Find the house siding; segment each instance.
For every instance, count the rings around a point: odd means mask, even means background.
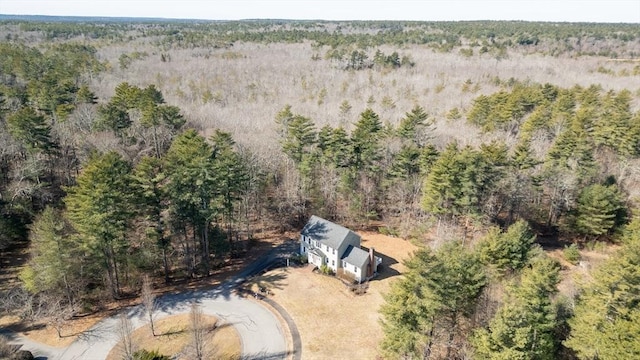
[[[360,282],[366,280],[368,260],[361,269],[360,266],[362,261],[355,260],[358,265],[348,263],[343,267],[343,258],[349,247],[360,249],[361,240],[360,236],[350,230],[313,215],[300,234],[300,254],[308,256],[308,262],[318,267],[325,265],[335,273],[344,268],[344,271],[353,275],[356,280]]]
[[[365,281],[367,278],[367,267],[369,263],[369,261],[367,261],[362,269],[352,264],[345,264],[347,265],[345,269],[345,270],[353,275],[354,275],[355,280],[359,282]]]

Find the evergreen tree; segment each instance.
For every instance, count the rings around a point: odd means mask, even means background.
[[[575,228],[580,233],[589,236],[598,236],[606,234],[613,230],[616,226],[621,225],[626,219],[626,210],[622,200],[622,196],[616,185],[607,185],[594,184],[583,189],[579,196],[575,213]]]
[[[554,332],[557,325],[555,309],[550,297],[557,292],[556,286],[559,281],[559,264],[545,255],[541,255],[531,261],[530,268],[525,269],[520,278],[520,282],[512,284],[507,288],[507,294],[504,303],[490,323],[488,329],[477,330],[472,340],[475,350],[475,358],[482,359],[510,360],[515,359],[556,359],[557,340]]]
[[[36,219],[32,225],[30,233],[31,247],[31,256],[27,266],[21,271],[20,276],[26,289],[33,293],[47,293],[66,298],[67,303],[72,304],[76,301],[78,288],[77,284],[81,262],[81,253],[70,225],[67,220],[60,211],[47,207]]]
[[[426,249],[418,251],[407,263],[407,272],[405,277],[394,284],[381,309],[385,337],[382,343],[382,347],[386,354],[393,358],[429,357],[456,358],[460,356],[464,341],[461,330],[474,311],[477,299],[486,283],[486,278],[481,264],[476,254],[465,250],[457,241],[446,244],[435,252]]]
[[[98,108],[99,119],[94,123],[97,130],[112,130],[116,135],[121,136],[124,129],[130,128],[132,121],[129,115],[127,108],[116,104],[110,101],[109,103],[101,105]]]
[[[194,130],[189,130],[175,138],[165,157],[165,163],[167,178],[166,188],[170,204],[170,214],[176,228],[184,234],[185,240],[183,244],[186,263],[189,276],[194,276],[196,250],[199,246],[202,265],[206,274],[210,271],[209,262],[210,253],[209,246],[209,240],[210,224],[216,213],[216,208],[213,202],[219,194],[219,180],[213,159],[213,151],[210,145]],[[187,226],[191,227],[193,245],[189,242]]]
[[[351,136],[352,154],[352,167],[358,171],[375,171],[377,161],[381,159],[380,134],[382,127],[379,117],[372,109],[366,109],[360,116],[359,120],[356,124]]]
[[[68,194],[65,200],[70,220],[85,246],[89,249],[94,257],[102,262],[107,273],[113,297],[119,297],[121,288],[120,267],[124,260],[125,251],[128,247],[126,236],[132,213],[133,200],[130,176],[130,165],[114,152],[104,154],[94,154],[89,160],[82,172],[77,179],[77,185],[66,189]]]
[[[316,135],[315,126],[310,119],[299,115],[294,115],[288,122],[287,126],[284,130],[284,136],[282,139],[282,148],[284,153],[293,161],[296,166],[300,166],[305,156],[311,153],[310,149],[314,147],[316,142]]]
[[[575,351],[581,359],[631,359],[640,358],[640,309],[638,305],[640,301],[640,238],[638,231],[628,231],[623,241],[624,245],[618,252],[593,272],[593,281],[584,286],[576,302],[573,318],[568,321],[571,328],[570,338],[563,343]],[[629,227],[637,229],[640,222],[637,218]]]
[[[425,129],[432,124],[428,120],[428,116],[422,107],[416,105],[410,112],[406,113],[404,118],[400,122],[397,132],[398,136],[402,139],[408,140],[419,146],[423,146],[426,139]]]
[[[9,132],[13,137],[24,145],[28,149],[32,151],[39,151],[50,152],[58,146],[56,144],[52,138],[51,129],[44,117],[30,107],[23,107],[7,117],[7,128]]]
[[[428,175],[427,175],[423,189],[423,193],[422,206],[424,210],[436,214],[446,214],[452,206],[455,200],[460,197],[460,187],[456,172],[457,163],[458,149],[457,143],[451,142],[444,150],[433,164]]]
[[[487,201],[506,163],[506,150],[504,145],[493,144],[483,145],[480,151],[466,147],[460,150],[456,143],[450,143],[431,167],[424,183],[422,205],[424,210],[436,214],[470,215],[481,214],[483,206]]]
[[[335,129],[325,125],[318,134],[318,149],[320,152],[320,158],[321,162],[336,168],[343,168],[349,165],[351,157],[351,145],[349,136],[342,126]]]
[[[419,148],[414,145],[403,145],[398,153],[395,154],[390,168],[388,174],[390,178],[407,179],[411,177],[411,176],[419,174],[420,170],[420,157],[421,153]]]
[[[213,154],[213,165],[217,174],[218,180],[218,188],[220,208],[219,210],[224,216],[227,227],[227,237],[231,244],[233,237],[231,233],[232,226],[235,220],[235,206],[247,185],[248,179],[248,174],[241,157],[234,149],[235,143],[231,134],[217,130],[211,138]]]
[[[523,220],[519,220],[508,228],[507,232],[502,232],[497,228],[492,228],[480,243],[480,250],[481,258],[485,263],[493,265],[502,273],[509,273],[521,269],[528,262],[531,252],[531,248],[535,240],[535,236],[532,232],[528,224]]]
[[[136,195],[136,209],[137,213],[143,220],[146,226],[145,233],[148,239],[155,243],[161,254],[165,280],[168,284],[169,278],[169,272],[168,253],[170,244],[170,240],[165,234],[166,227],[162,212],[167,205],[167,196],[162,186],[166,176],[163,170],[163,164],[161,159],[146,156],[140,160],[133,171],[132,182],[133,189]]]

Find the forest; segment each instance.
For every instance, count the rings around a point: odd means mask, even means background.
[[[380,311],[385,338],[380,345],[381,357],[395,359],[612,359],[640,357],[640,153],[640,27],[634,24],[495,22],[435,22],[223,21],[39,20],[3,18],[0,25],[0,250],[4,255],[26,246],[30,257],[14,285],[1,287],[0,312],[18,314],[25,322],[45,318],[61,321],[102,308],[106,303],[138,294],[145,274],[167,283],[208,277],[229,258],[245,255],[256,231],[266,227],[280,232],[298,231],[312,214],[358,229],[370,229],[410,240],[421,248],[407,263],[408,272],[396,281]],[[584,269],[580,278],[568,275],[567,264]],[[596,262],[586,252],[603,255]]]

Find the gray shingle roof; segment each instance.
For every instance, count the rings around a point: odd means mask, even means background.
[[[360,236],[346,228],[314,215],[313,215],[302,230],[301,234],[309,237],[313,240],[319,241],[323,244],[325,244],[334,249],[338,249],[343,242],[348,239],[357,238],[359,244]]]
[[[368,252],[360,248],[354,247],[350,245],[342,256],[342,260],[346,261],[349,264],[354,265],[363,270],[367,262],[369,256]]]

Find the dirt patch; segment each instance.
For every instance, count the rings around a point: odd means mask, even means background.
[[[152,336],[149,324],[135,330],[132,335],[132,343],[136,349],[145,349],[149,351],[156,351],[161,354],[170,356],[182,360],[189,360],[188,349],[191,342],[191,334],[189,330],[190,314],[182,314],[161,319],[154,322],[157,336]],[[241,342],[237,331],[230,325],[218,324],[218,319],[212,316],[204,315],[204,324],[209,330],[205,339],[206,344],[205,351],[209,358],[222,359],[239,359],[241,354]],[[105,360],[117,360],[122,358],[122,345],[118,344],[110,352]]]
[[[547,254],[558,261],[562,265],[561,276],[561,280],[558,286],[559,293],[573,300],[578,293],[580,287],[592,280],[592,270],[597,267],[609,258],[619,247],[614,245],[610,245],[601,251],[584,249],[580,250],[581,261],[575,265],[568,262],[565,258],[562,250],[558,249],[547,251]]]
[[[307,359],[337,359],[347,357],[351,359],[374,359],[378,354],[378,346],[383,336],[378,310],[384,301],[383,294],[388,292],[390,285],[405,269],[403,261],[418,248],[407,241],[371,232],[359,232],[363,238],[362,246],[375,249],[377,256],[384,257],[379,277],[370,281],[368,291],[363,295],[355,295],[337,278],[310,272],[309,267],[295,268],[287,268],[274,270],[255,280],[261,286],[269,289],[270,297],[286,309],[296,323],[302,340],[302,358]],[[278,279],[273,282],[269,279]]]

